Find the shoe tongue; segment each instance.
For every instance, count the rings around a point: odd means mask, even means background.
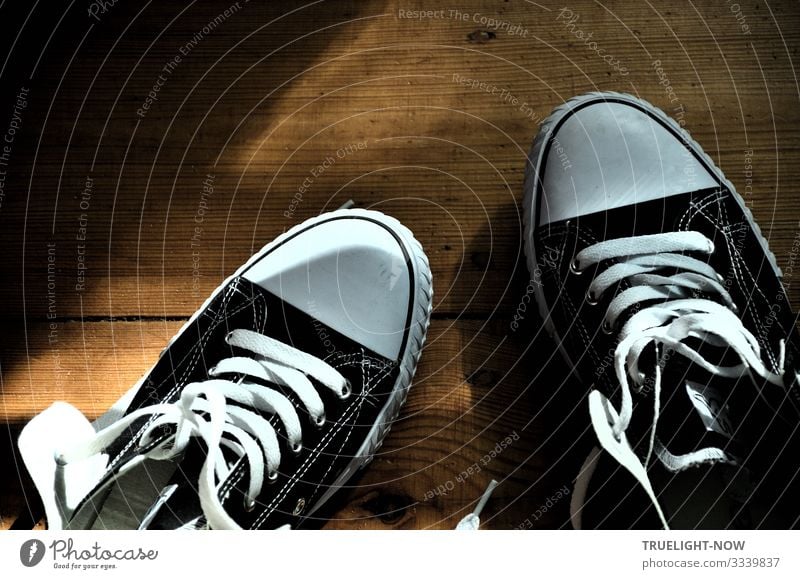
[[[738,383],[733,380],[710,376],[704,371],[695,367],[687,360],[678,361],[673,359],[668,362],[662,377],[661,406],[656,436],[671,455],[677,456],[692,455],[676,462],[663,462],[667,468],[674,469],[678,463],[681,469],[701,463],[716,462],[738,463],[738,457],[742,455],[740,441],[742,420],[735,403],[735,393]],[[722,453],[701,451],[711,448],[723,451]]]
[[[656,360],[655,345],[649,344],[639,358],[639,369],[646,378],[638,388],[639,395],[633,415],[630,437],[642,458],[649,447],[653,419],[655,396],[659,396],[659,413],[656,429],[656,437],[671,456],[682,457],[709,447],[724,450],[730,455],[736,446],[737,421],[731,411],[728,398],[734,381],[716,379],[690,360],[674,351],[662,354],[660,392],[655,392]],[[671,458],[662,462],[668,469],[683,468],[685,461],[681,458],[676,462]],[[715,453],[694,456],[692,460],[713,461]]]
[[[725,396],[711,384],[702,384],[687,380],[684,384],[688,396],[706,432],[715,433],[730,441],[734,439],[734,426],[731,422],[730,412]]]
[[[206,522],[197,492],[198,483],[203,465],[207,456],[207,448],[200,438],[192,437],[179,461],[178,466],[171,478],[142,520],[142,528],[161,530],[188,529],[204,528]],[[233,451],[223,445],[221,449],[227,465],[231,470],[227,480],[222,483],[220,492],[226,510],[239,512],[244,499],[244,492],[247,488],[249,473],[246,467],[235,467],[240,459]],[[265,413],[261,415],[271,423],[281,441],[285,441],[286,435],[282,424],[276,415]],[[287,388],[274,384],[266,386],[279,392],[288,398],[295,408],[300,409],[301,403],[297,396]],[[282,443],[282,456],[288,460],[288,452]],[[225,503],[225,493],[232,495]],[[234,506],[235,497],[241,502]]]
[[[21,432],[18,443],[22,458],[30,476],[41,498],[50,529],[58,530],[67,524],[78,506],[101,479],[108,463],[108,456],[99,454],[68,464],[59,466],[54,459],[55,454],[74,445],[84,444],[96,434],[90,422],[75,407],[63,402],[57,402],[31,420]]]
[[[207,454],[207,449],[198,439],[192,438],[189,442],[185,451],[174,473],[143,518],[140,524],[140,529],[168,530],[193,527],[204,521],[198,521],[204,518],[197,492],[197,486],[201,470]]]

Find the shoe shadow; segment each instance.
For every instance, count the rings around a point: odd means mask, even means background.
[[[313,14],[278,3],[193,3],[190,9],[168,3],[118,3],[92,15],[84,10],[34,11],[24,3],[3,7],[2,38],[20,40],[4,67],[0,106],[3,112],[12,110],[20,85],[31,89],[22,127],[15,136],[12,162],[3,173],[5,192],[15,191],[1,200],[0,239],[5,251],[0,263],[3,338],[0,353],[0,449],[0,530],[33,501],[15,445],[20,426],[54,400],[77,397],[94,408],[107,400],[109,391],[90,398],[79,375],[66,375],[58,361],[77,354],[92,363],[109,345],[81,342],[84,322],[133,321],[153,316],[153,308],[142,308],[140,291],[176,273],[164,270],[164,252],[186,252],[191,242],[205,175],[218,166],[217,197],[221,201],[225,191],[235,191],[242,154],[274,122],[273,99],[264,98],[278,87],[291,87],[333,44],[354,32],[347,23],[382,6],[381,1],[350,4],[322,3],[313,7]],[[165,283],[160,320],[177,321],[206,295],[192,295],[191,268],[187,265],[186,283],[171,293]],[[174,245],[167,242],[167,224],[183,241]],[[202,268],[209,273],[218,265],[209,258]],[[226,223],[222,209],[213,219]],[[263,177],[262,165],[251,170]],[[142,373],[155,360],[142,363]],[[225,241],[208,237],[206,244]]]

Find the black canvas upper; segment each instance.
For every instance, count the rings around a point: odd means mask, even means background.
[[[618,288],[609,288],[595,306],[586,301],[586,292],[595,275],[613,264],[611,260],[597,264],[577,275],[569,269],[574,256],[584,248],[604,240],[675,231],[698,231],[713,241],[716,250],[710,255],[695,253],[691,256],[709,263],[722,278],[721,282],[731,295],[744,326],[759,340],[763,362],[770,371],[779,372],[779,345],[782,338],[786,344],[786,388],[741,378],[737,381],[714,378],[678,354],[670,357],[663,376],[662,411],[657,433],[672,453],[681,454],[708,446],[721,447],[733,457],[761,472],[776,460],[775,442],[794,437],[799,422],[800,386],[794,383],[794,372],[800,363],[799,339],[785,292],[745,212],[729,190],[719,187],[672,196],[582,216],[538,227],[534,232],[537,266],[541,272],[542,289],[555,329],[582,382],[599,389],[619,408],[619,389],[613,362],[619,327],[637,310],[657,302],[641,304],[622,315],[610,333],[602,330],[603,317],[612,298],[629,285],[623,280]],[[696,417],[684,388],[687,379],[711,385],[726,395],[736,432],[733,441],[707,431]],[[644,454],[652,417],[652,392],[634,398],[634,419],[627,433],[637,452]],[[739,363],[727,352],[707,348],[699,350],[713,362]],[[758,403],[756,387],[760,389],[770,404]],[[654,361],[643,366],[652,370],[655,357],[651,348],[644,351]],[[697,297],[719,300],[715,295],[698,293]],[[786,472],[797,466],[796,458]],[[699,341],[691,346],[704,347]]]
[[[316,387],[325,405],[326,423],[317,428],[292,390],[270,383],[264,384],[286,395],[298,410],[302,426],[303,450],[296,456],[287,446],[282,424],[276,416],[267,416],[281,440],[281,460],[278,479],[271,483],[265,481],[261,495],[252,511],[245,508],[244,497],[249,474],[243,461],[237,465],[220,490],[223,507],[244,528],[273,528],[286,524],[297,526],[350,461],[362,444],[393,389],[399,373],[398,365],[355,342],[242,277],[237,277],[229,283],[163,353],[130,405],[129,412],[152,404],[177,400],[183,387],[189,383],[208,379],[208,369],[224,358],[237,355],[237,351],[225,342],[226,333],[236,329],[253,330],[281,341],[325,361],[342,374],[352,385],[352,394],[344,401],[322,386]],[[179,487],[156,513],[148,528],[175,528],[202,516],[195,486],[207,450],[195,439],[181,458],[172,482]],[[138,452],[137,444],[140,428],[148,420],[143,418],[135,424],[107,450],[111,460],[107,477]],[[90,494],[85,501],[96,503],[99,497]],[[163,436],[172,434],[168,428]]]

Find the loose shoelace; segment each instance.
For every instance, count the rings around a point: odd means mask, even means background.
[[[499,483],[494,479],[492,479],[485,490],[474,510],[459,521],[455,529],[460,531],[467,530],[478,530],[480,527],[480,515],[491,496],[494,490]]]
[[[156,404],[136,410],[100,431],[90,440],[60,453],[55,459],[62,465],[91,457],[100,453],[136,421],[147,416],[152,416],[140,432],[139,447],[144,448],[151,444],[159,428],[165,425],[175,425],[175,435],[142,455],[157,460],[166,460],[181,455],[193,436],[202,439],[208,449],[198,482],[198,493],[202,510],[210,527],[220,529],[239,529],[239,525],[227,514],[218,496],[218,486],[227,479],[231,468],[223,453],[223,447],[232,451],[237,458],[244,458],[249,468],[249,484],[245,499],[248,510],[254,507],[265,479],[272,481],[277,478],[281,457],[281,450],[275,428],[261,415],[245,407],[277,415],[285,428],[287,443],[292,452],[299,453],[302,448],[302,430],[297,410],[286,396],[260,383],[249,382],[246,378],[254,378],[287,387],[298,397],[316,426],[321,427],[325,422],[324,404],[308,376],[313,378],[343,399],[350,395],[350,385],[340,373],[320,359],[269,337],[249,330],[234,330],[224,338],[228,344],[251,353],[250,357],[238,356],[224,359],[209,371],[209,380],[185,385],[177,402]],[[242,375],[239,381],[217,378],[224,375]]]
[[[667,527],[666,520],[648,478],[646,469],[653,454],[669,469],[675,472],[703,462],[726,460],[726,455],[721,449],[705,448],[686,455],[676,456],[668,452],[655,436],[661,401],[661,373],[668,357],[673,353],[684,356],[713,375],[732,378],[757,375],[773,384],[783,386],[785,343],[781,340],[777,374],[771,371],[762,362],[759,342],[744,326],[735,313],[738,309],[721,283],[722,279],[711,266],[682,252],[714,253],[714,243],[699,232],[681,231],[609,240],[592,245],[579,252],[571,265],[572,273],[579,275],[588,268],[606,260],[618,260],[593,278],[586,294],[586,303],[596,305],[608,289],[625,280],[630,287],[621,291],[611,300],[604,318],[602,331],[613,334],[618,321],[626,310],[644,302],[659,300],[657,304],[644,307],[628,319],[618,331],[619,338],[614,354],[614,370],[621,389],[621,401],[619,411],[597,389],[591,392],[589,398],[591,420],[601,446],[636,478],[653,502],[663,525]],[[649,344],[655,345],[657,361],[652,379],[654,406],[647,453],[643,464],[633,451],[625,436],[632,417],[632,390],[640,393],[649,379],[639,368],[639,358]],[[577,479],[571,506],[573,526],[581,527],[581,513],[589,482],[597,462],[599,449],[592,450]],[[715,346],[729,348],[738,355],[742,363],[732,366],[713,365],[683,341],[692,336]],[[710,299],[691,297],[697,291],[717,296],[724,305]],[[679,273],[667,276],[657,273],[664,269],[677,269]]]

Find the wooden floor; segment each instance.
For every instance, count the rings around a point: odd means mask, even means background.
[[[800,111],[796,61],[800,44],[800,10],[795,0],[659,3],[574,0],[570,3],[465,0],[437,3],[433,14],[413,13],[430,4],[405,0],[298,3],[229,1],[216,3],[120,2],[89,15],[83,2],[66,12],[21,1],[0,3],[1,131],[12,140],[0,145],[0,240],[0,325],[0,473],[0,528],[7,528],[24,512],[32,491],[13,448],[20,426],[55,400],[67,400],[92,417],[100,414],[151,365],[161,348],[208,294],[253,252],[287,228],[347,201],[389,213],[411,227],[431,258],[436,297],[431,330],[410,398],[378,457],[353,487],[343,490],[330,528],[450,528],[471,509],[492,477],[501,482],[483,516],[486,528],[555,528],[565,524],[572,480],[587,448],[585,390],[571,378],[530,310],[518,330],[509,325],[526,291],[527,277],[521,247],[521,191],[526,151],[544,116],[567,98],[590,90],[616,90],[640,95],[682,121],[744,195],[784,269],[791,303],[800,307],[800,261]],[[512,443],[492,459],[486,455],[508,436]]]

